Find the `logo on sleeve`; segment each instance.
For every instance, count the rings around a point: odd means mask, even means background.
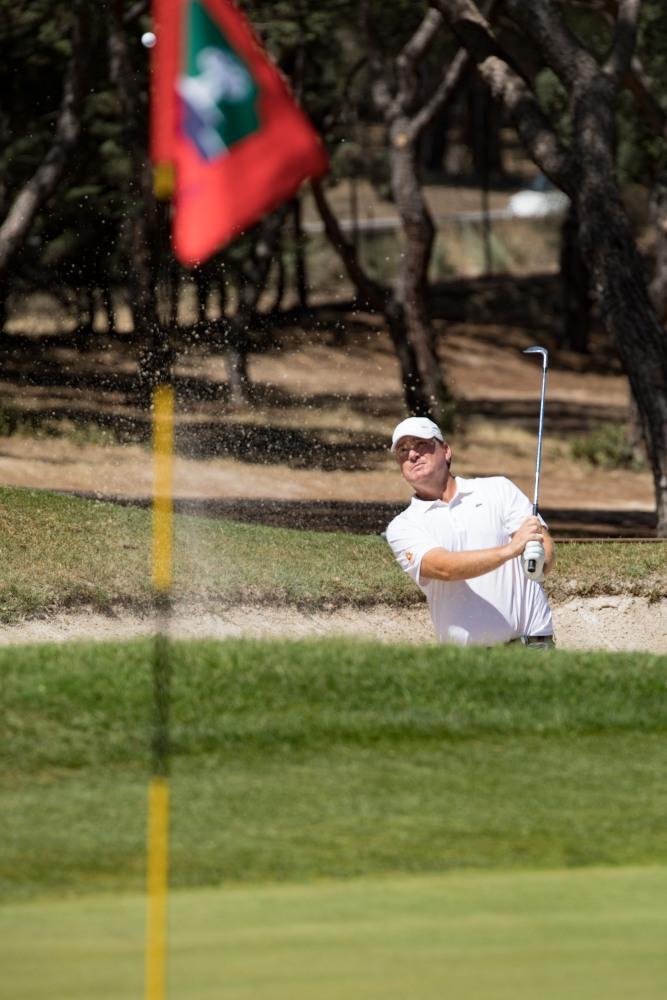
[[[408,563],[411,564],[414,562],[414,555],[411,551],[407,551],[405,554]]]

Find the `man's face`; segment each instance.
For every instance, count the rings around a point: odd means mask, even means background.
[[[443,490],[447,482],[452,452],[448,444],[439,442],[436,438],[426,439],[407,436],[400,439],[396,447],[395,452],[403,477],[418,493],[424,491],[439,493]]]

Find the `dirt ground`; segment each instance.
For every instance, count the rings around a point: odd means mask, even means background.
[[[225,402],[225,368],[222,358],[191,347],[182,351],[177,368],[178,422],[174,488],[177,499],[350,503],[399,505],[410,498],[386,446],[393,426],[404,415],[397,366],[387,335],[375,325],[357,326],[340,345],[335,331],[288,331],[279,351],[251,354],[252,405],[233,410]],[[56,346],[40,357],[40,366],[27,385],[19,362],[10,354],[4,365],[3,396],[25,419],[57,422],[60,433],[0,435],[0,483],[79,492],[103,497],[149,498],[153,486],[148,421],[132,397],[133,361],[131,347],[112,352],[103,346],[78,356],[72,347]],[[459,402],[459,427],[450,437],[455,457],[454,471],[465,476],[506,474],[530,496],[533,486],[540,369],[534,358],[521,355],[521,348],[546,337],[544,331],[520,331],[499,326],[472,327],[452,324],[442,339],[442,355],[448,380]],[[653,493],[650,473],[599,469],[571,459],[570,439],[606,422],[622,423],[627,419],[629,397],[626,377],[591,360],[586,368],[579,357],[554,351],[549,378],[540,505],[568,526],[580,512],[590,534],[650,534]],[[590,531],[596,512],[603,528]]]

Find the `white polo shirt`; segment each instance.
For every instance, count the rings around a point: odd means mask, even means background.
[[[531,501],[506,477],[466,479],[459,476],[454,478],[458,490],[450,502],[413,498],[409,507],[391,521],[385,535],[398,562],[426,595],[438,641],[451,643],[491,645],[505,642],[522,635],[550,635],[554,632],[551,612],[542,586],[526,577],[521,566],[521,556],[508,561],[500,567],[481,576],[466,580],[449,582],[420,578],[421,560],[427,552],[439,546],[453,552],[476,550],[504,545],[532,512]]]

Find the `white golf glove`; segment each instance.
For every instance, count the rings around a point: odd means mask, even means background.
[[[538,583],[544,582],[544,574],[545,550],[542,542],[536,540],[527,542],[522,557],[522,564],[525,575],[530,579]],[[535,560],[535,569],[531,572],[528,568],[529,560]]]

